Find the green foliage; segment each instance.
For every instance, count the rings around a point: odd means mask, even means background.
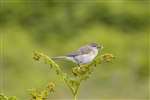
[[[0,94],[0,100],[17,100],[15,96],[13,96],[9,97],[4,95],[5,94]]]
[[[49,94],[52,92],[54,92],[55,84],[53,82],[49,82],[47,86],[47,87],[42,90],[34,89],[30,89],[30,94],[32,98],[30,99],[33,100],[46,100],[47,99]]]
[[[79,67],[80,66],[74,67],[73,66],[72,73],[75,76],[70,76],[70,75],[64,72],[63,71],[60,66],[56,63],[50,58],[46,55],[42,53],[35,51],[33,54],[33,59],[37,61],[44,61],[44,63],[49,65],[54,69],[56,73],[65,83],[71,91],[75,99],[76,100],[77,95],[78,91],[79,88],[81,83],[83,82],[81,81],[88,79],[91,74],[93,71],[94,67],[98,66],[97,65],[97,64],[101,64],[103,62],[109,62],[115,57],[111,54],[107,54],[101,55],[102,56],[96,58],[93,62],[87,65],[82,65]],[[36,93],[33,97],[37,98],[35,97],[37,97]],[[43,100],[42,98],[41,100]],[[47,98],[47,95],[46,96]]]

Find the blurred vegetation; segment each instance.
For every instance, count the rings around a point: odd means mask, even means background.
[[[49,95],[50,95],[51,92],[54,92],[55,84],[56,83],[50,82],[49,82],[47,86],[47,87],[42,90],[36,89],[30,89],[31,94],[30,92],[30,94],[32,98],[30,99],[33,100],[47,100]]]
[[[93,76],[90,80],[84,84],[80,91],[79,98],[97,99],[101,98],[112,99],[138,99],[143,100],[148,99],[149,60],[148,57],[149,51],[148,44],[149,46],[150,20],[150,15],[149,10],[150,0],[121,0],[115,1],[111,0],[105,1],[97,1],[83,0],[79,1],[69,0],[40,0],[36,1],[28,0],[1,0],[0,3],[0,50],[0,91],[8,95],[15,95],[18,99],[25,100],[29,98],[26,93],[29,88],[42,87],[50,81],[48,80],[53,80],[59,83],[61,81],[56,76],[54,72],[47,67],[43,67],[43,64],[37,64],[33,62],[31,55],[34,50],[38,50],[47,53],[50,57],[54,56],[63,55],[75,50],[81,46],[91,42],[96,42],[104,45],[103,53],[109,52],[115,55],[117,60],[111,64],[105,64],[99,65]],[[63,90],[63,84],[59,84],[56,92],[49,98],[54,99],[71,98],[69,92],[64,88]],[[73,69],[69,67],[70,63],[64,63],[66,71]]]
[[[5,94],[0,94],[0,100],[16,100],[16,97],[14,96],[9,97],[4,95]]]

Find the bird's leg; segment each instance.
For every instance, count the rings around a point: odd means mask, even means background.
[[[74,58],[76,62],[78,67],[80,67],[80,61],[74,57]]]
[[[94,59],[94,65],[96,68],[96,61]]]
[[[77,63],[78,67],[80,67],[80,65],[81,64]]]

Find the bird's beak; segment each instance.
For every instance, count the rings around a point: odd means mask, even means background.
[[[102,45],[98,45],[97,48],[99,49],[103,49],[103,46]]]

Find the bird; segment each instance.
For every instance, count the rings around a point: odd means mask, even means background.
[[[91,63],[101,50],[102,50],[103,46],[99,44],[95,43],[90,43],[81,47],[75,51],[68,54],[64,56],[62,56],[52,57],[53,60],[65,59],[71,61],[79,66],[82,65],[88,64]]]

